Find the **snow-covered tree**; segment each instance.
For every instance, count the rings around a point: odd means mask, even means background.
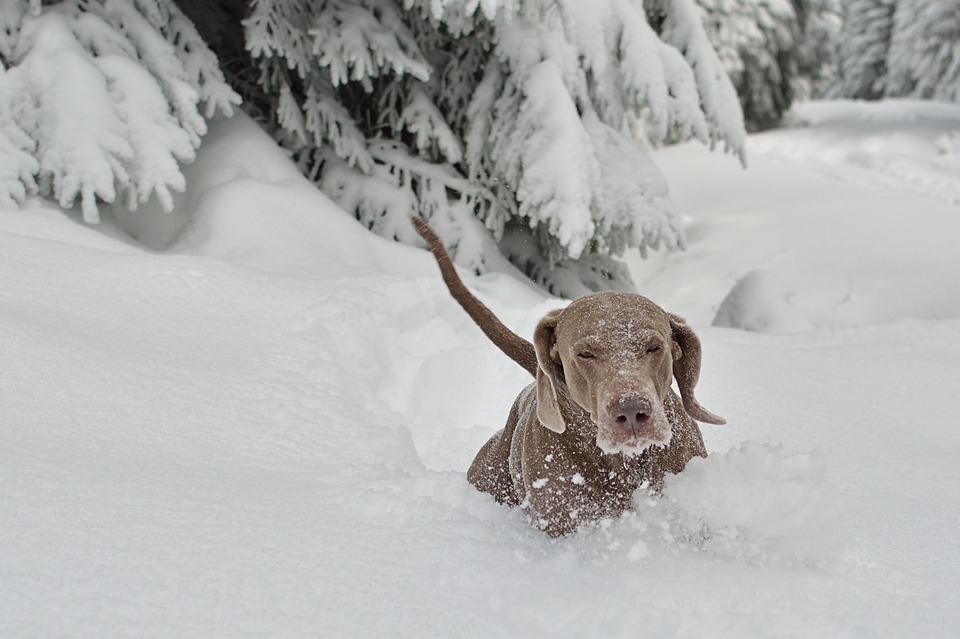
[[[589,289],[631,286],[626,271],[615,258],[626,250],[684,246],[683,233],[670,208],[666,185],[648,156],[647,144],[694,138],[712,146],[719,143],[743,160],[744,126],[736,94],[704,30],[693,0],[296,0],[4,0],[0,14],[0,203],[20,202],[31,192],[54,196],[65,207],[78,202],[88,222],[98,220],[98,203],[121,199],[129,208],[154,196],[169,209],[173,191],[185,188],[180,166],[192,158],[214,112],[230,113],[242,93],[249,111],[268,126],[311,179],[374,232],[405,241],[417,241],[406,217],[414,213],[429,217],[462,263],[481,271],[506,255],[553,290],[574,295]]]
[[[832,72],[840,24],[840,0],[697,0],[709,38],[737,89],[748,128],[762,129],[778,124],[794,99],[812,96]]]
[[[305,171],[331,196],[377,233],[414,242],[406,216],[414,212],[427,216],[452,246],[460,262],[481,271],[502,252],[554,290],[575,295],[588,288],[629,287],[629,277],[613,258],[629,248],[682,247],[683,234],[671,211],[665,183],[650,160],[639,130],[655,141],[694,138],[711,145],[719,142],[742,158],[744,130],[736,95],[707,39],[693,0],[601,0],[589,3],[571,0],[255,0],[245,23],[248,48],[259,65],[262,85],[276,98],[271,111],[281,139]]]
[[[892,32],[895,0],[846,0],[844,7],[844,16],[841,34],[841,46],[837,79],[828,92],[829,96],[869,99],[878,99],[886,93],[887,60]]]
[[[830,96],[874,99],[885,97],[914,97],[956,102],[960,101],[960,0],[847,0],[843,25],[843,46],[841,52],[839,77],[829,92]]]
[[[890,96],[908,96],[956,102],[960,100],[960,0],[899,0],[895,11],[887,67],[886,93]]]
[[[809,99],[822,96],[836,75],[840,48],[842,44],[840,35],[843,11],[843,0],[791,0],[796,11],[800,30],[796,52],[797,72],[793,79],[794,99]]]
[[[98,203],[123,198],[130,209],[155,195],[166,209],[173,207],[170,192],[185,188],[180,163],[191,160],[206,129],[205,118],[218,111],[230,114],[240,97],[225,83],[216,58],[178,8],[171,0],[66,0],[41,3],[37,0],[5,0],[0,5],[0,204],[13,205],[34,192],[54,197],[62,206],[71,207],[78,198],[85,221],[99,220]]]

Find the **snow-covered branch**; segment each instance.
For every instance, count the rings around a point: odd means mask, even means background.
[[[0,173],[0,193],[5,201],[21,201],[29,191],[52,195],[64,207],[72,207],[78,198],[85,220],[92,223],[99,219],[99,202],[112,202],[122,196],[131,209],[155,195],[166,210],[172,209],[171,191],[182,191],[186,184],[179,163],[191,161],[207,126],[198,106],[205,100],[209,116],[218,110],[228,114],[240,99],[225,83],[215,58],[188,21],[170,0],[67,0],[42,6],[20,2],[6,3],[0,15],[0,54],[7,67],[1,79],[8,89],[0,92],[0,145],[7,147]]]

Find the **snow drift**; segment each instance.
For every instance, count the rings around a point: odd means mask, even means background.
[[[658,153],[664,165],[698,173],[698,189],[675,186],[676,199],[690,214],[690,250],[644,280],[644,293],[695,322],[704,344],[704,363],[698,395],[730,421],[726,427],[703,427],[711,455],[670,480],[661,495],[637,494],[637,512],[553,541],[466,484],[464,470],[480,444],[499,427],[527,374],[499,354],[448,297],[428,253],[377,239],[311,188],[254,125],[240,117],[216,123],[187,176],[189,185],[167,230],[130,218],[89,228],[78,215],[36,200],[22,211],[0,211],[0,250],[7,266],[0,275],[0,389],[0,636],[238,636],[796,636],[951,637],[960,619],[952,594],[960,590],[960,561],[953,538],[960,506],[956,383],[960,350],[956,255],[941,238],[958,236],[956,209],[923,195],[821,176],[811,157],[777,157],[775,139],[811,140],[819,126],[751,137],[755,181],[734,191],[687,146]],[[777,275],[792,284],[815,330],[770,336],[708,326],[720,302],[744,271],[791,264]],[[464,277],[514,330],[529,335],[540,315],[560,304],[507,274]],[[841,283],[882,264],[875,280],[891,290],[913,281],[904,304],[918,310],[895,317],[883,297],[855,312],[815,313]],[[818,198],[835,202],[833,225],[816,235]],[[878,246],[902,248],[887,263],[878,249],[858,244],[865,219]],[[822,238],[815,254],[795,248]],[[837,268],[825,287],[824,265]],[[796,184],[804,198],[780,191]]]

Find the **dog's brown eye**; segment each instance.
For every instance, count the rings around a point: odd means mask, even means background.
[[[582,351],[578,353],[578,357],[582,359],[595,359],[595,355],[592,353],[588,351]]]
[[[647,353],[651,353],[651,354],[660,352],[662,350],[662,346],[656,345],[647,348]]]

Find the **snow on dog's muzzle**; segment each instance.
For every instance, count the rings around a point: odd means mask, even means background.
[[[597,444],[607,454],[621,453],[630,455],[638,454],[651,446],[666,446],[670,441],[672,432],[661,403],[643,394],[618,397],[608,404],[605,417],[602,423],[598,423]]]

